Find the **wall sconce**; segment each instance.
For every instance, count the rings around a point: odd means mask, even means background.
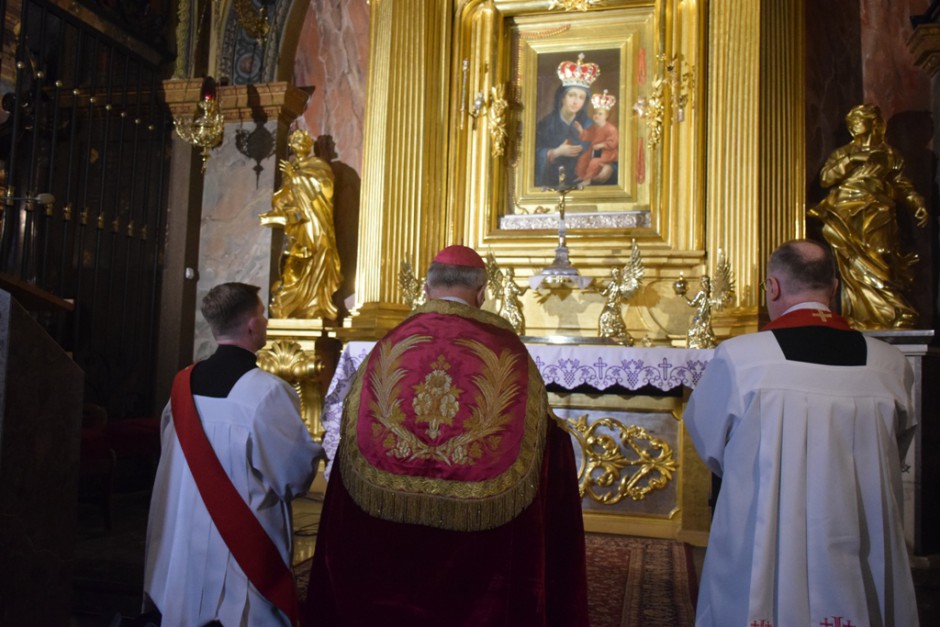
[[[203,81],[199,99],[195,113],[191,120],[181,119],[174,119],[174,126],[179,137],[195,147],[202,148],[202,163],[201,172],[205,173],[207,161],[210,155],[209,149],[218,146],[222,141],[225,121],[219,105],[215,80],[211,76],[207,76]]]
[[[664,54],[658,54],[657,59],[662,66],[661,72],[652,83],[652,90],[648,96],[638,98],[633,108],[638,116],[647,120],[648,134],[648,145],[652,150],[661,140],[664,120],[666,116],[667,87],[674,121],[679,122],[684,121],[686,107],[690,105],[690,95],[694,90],[694,70],[690,69],[684,73],[680,73],[679,67],[682,59],[680,54],[673,55],[668,61]]]

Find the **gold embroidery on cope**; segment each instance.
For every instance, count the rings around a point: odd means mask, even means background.
[[[452,379],[447,372],[451,367],[442,353],[432,364],[432,370],[425,378],[422,384],[414,386],[415,395],[412,404],[416,414],[416,422],[429,424],[428,435],[432,440],[439,437],[441,424],[451,426],[460,406],[457,399],[464,391],[453,385]]]
[[[451,439],[459,458],[457,446],[463,442],[468,460],[475,449],[473,439],[484,454],[488,446],[494,450],[501,444],[505,404],[515,393],[511,385],[522,385],[522,379],[527,378],[524,426],[519,450],[510,467],[498,475],[478,481],[452,480],[387,472],[370,464],[359,448],[358,421],[361,394],[364,387],[371,387],[372,401],[361,410],[373,418],[372,436],[381,443],[389,432],[397,443],[396,454],[408,449],[408,458],[415,454],[418,439],[402,426],[404,415],[398,389],[406,372],[401,366],[404,353],[422,342],[431,341],[427,336],[410,336],[392,346],[381,342],[374,348],[372,356],[361,365],[345,403],[342,425],[343,443],[337,454],[344,484],[355,502],[370,515],[387,520],[461,531],[479,531],[505,524],[531,503],[538,489],[545,443],[546,423],[549,413],[544,385],[535,363],[523,352],[517,356],[526,363],[517,366],[528,371],[526,375],[520,372],[513,382],[506,373],[512,371],[509,354],[484,351],[484,367],[472,382],[481,398],[472,400],[480,409],[464,421],[464,432]],[[511,331],[509,323],[495,314],[447,301],[434,300],[422,305],[413,315],[428,312],[450,314]],[[461,402],[469,402],[465,392]]]
[[[497,451],[502,441],[501,433],[512,418],[506,411],[519,389],[515,374],[516,356],[506,349],[499,355],[476,340],[458,340],[457,344],[468,347],[481,361],[484,368],[472,380],[477,389],[470,416],[464,423],[462,433],[437,444],[425,443],[405,427],[397,385],[405,371],[400,367],[402,355],[412,347],[427,340],[427,336],[412,336],[394,345],[385,341],[378,346],[379,355],[371,382],[376,401],[372,404],[373,436],[383,437],[382,444],[389,454],[399,459],[436,459],[448,465],[471,465],[489,453]],[[460,405],[456,399],[465,391],[454,386],[451,378],[446,372],[451,366],[441,354],[433,363],[422,384],[416,385],[413,406],[418,417],[416,422],[429,424],[428,434],[433,440],[439,437],[441,424],[451,425]]]

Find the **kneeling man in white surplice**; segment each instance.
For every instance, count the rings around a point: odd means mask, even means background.
[[[900,511],[902,502],[901,463],[916,426],[912,397],[913,373],[905,357],[894,347],[851,330],[845,320],[828,309],[838,285],[831,254],[817,243],[799,239],[782,245],[771,255],[765,287],[771,323],[760,332],[730,339],[720,345],[689,402],[684,419],[699,455],[721,480],[703,571],[695,625],[723,627],[889,626],[910,627],[918,625],[918,615]]]

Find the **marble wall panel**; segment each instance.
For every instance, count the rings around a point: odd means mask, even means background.
[[[271,229],[260,225],[258,216],[269,209],[274,188],[277,159],[273,155],[260,162],[260,172],[255,171],[256,162],[242,154],[236,148],[235,135],[241,124],[227,124],[223,145],[215,149],[207,165],[202,198],[203,208],[200,230],[199,261],[197,280],[197,307],[208,290],[219,283],[237,281],[261,286],[261,298],[267,305],[269,298],[273,233]],[[216,349],[207,323],[197,310],[193,354],[195,360],[204,359]],[[264,127],[274,135],[277,131],[277,121],[268,121]]]
[[[930,0],[859,0],[863,67],[864,100],[879,105],[887,124],[887,142],[901,152],[905,160],[905,173],[912,181],[916,190],[925,198],[932,215],[937,216],[938,196],[935,176],[936,158],[931,144],[934,123],[930,111],[930,77],[915,65],[907,44],[913,32],[910,16],[926,13]],[[911,294],[913,304],[921,314],[921,327],[930,326],[934,313],[935,273],[933,269],[932,248],[936,238],[931,228],[917,228],[907,207],[902,205],[897,212],[904,249],[917,251],[922,261],[915,266],[915,288]]]
[[[819,183],[819,172],[827,157],[835,148],[848,142],[851,138],[844,125],[844,117],[848,110],[862,101],[863,96],[860,23],[858,9],[858,0],[832,0],[828,2],[805,2],[806,82],[806,130],[807,202],[814,205],[826,195]]]
[[[361,174],[366,86],[369,56],[369,7],[365,1],[325,0],[310,0],[300,36],[294,63],[293,83],[298,86],[313,86],[315,90],[303,116],[304,122],[313,136],[332,135],[339,160]]]

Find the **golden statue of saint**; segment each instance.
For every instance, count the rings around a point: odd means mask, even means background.
[[[858,105],[846,115],[846,124],[853,138],[849,144],[839,148],[828,158],[821,172],[821,185],[831,189],[826,199],[809,211],[809,215],[822,221],[824,238],[832,249],[840,272],[842,315],[857,329],[913,328],[918,313],[903,295],[912,282],[912,267],[918,260],[916,253],[901,253],[895,207],[901,204],[912,210],[919,227],[926,227],[928,215],[924,200],[913,188],[911,181],[903,175],[903,159],[899,153],[885,142],[885,124],[879,108],[873,105]]]
[[[273,286],[270,313],[273,318],[336,319],[338,312],[331,297],[340,287],[342,278],[333,219],[333,193],[334,177],[330,164],[312,154],[313,140],[306,131],[296,130],[289,136],[289,144],[294,154],[294,160],[282,160],[279,165],[284,177],[282,187],[273,194],[272,209],[260,216],[261,225],[284,228],[286,238],[286,247],[281,263],[281,276]]]

